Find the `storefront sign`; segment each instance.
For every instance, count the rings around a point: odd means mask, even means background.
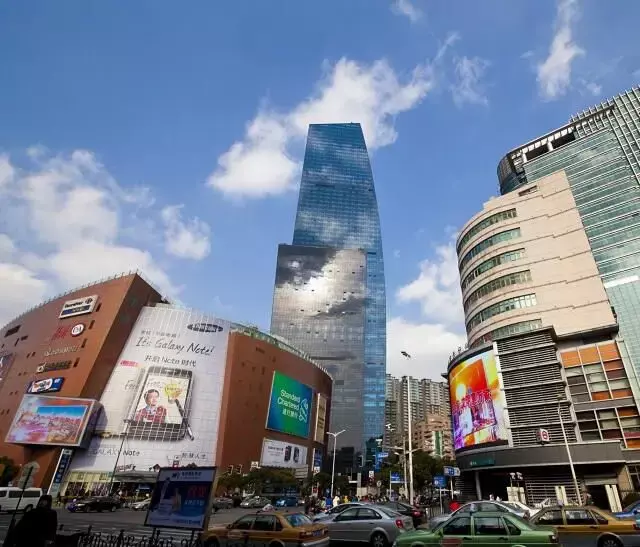
[[[68,361],[55,362],[49,363],[44,363],[38,366],[35,373],[42,373],[51,371],[62,370],[70,368],[72,363],[69,359]]]
[[[98,298],[96,294],[89,296],[67,301],[64,303],[59,315],[59,319],[92,313]]]
[[[480,467],[491,466],[495,465],[495,459],[492,457],[477,457],[469,460],[469,467],[473,468],[476,467]]]
[[[78,351],[80,348],[79,344],[75,346],[67,346],[59,348],[49,348],[43,353],[44,357],[54,356],[66,353],[70,353]]]
[[[44,393],[51,392],[56,392],[60,391],[64,381],[64,377],[58,377],[54,378],[49,378],[41,380],[31,381],[27,389],[27,393],[32,394]]]
[[[205,524],[211,492],[216,472],[215,466],[207,468],[164,468],[159,471],[158,478],[151,499],[145,521],[145,525],[160,528],[177,528],[191,530],[203,530]]]
[[[80,335],[84,332],[85,328],[85,325],[81,323],[74,325],[71,330],[71,335],[72,337],[76,337]]]

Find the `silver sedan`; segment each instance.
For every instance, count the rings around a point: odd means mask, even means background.
[[[330,520],[322,522],[328,526],[330,539],[332,541],[369,543],[374,547],[388,547],[393,544],[398,536],[403,533],[414,529],[412,518],[395,512],[388,508],[374,505],[363,505],[348,508]]]
[[[498,512],[504,512],[514,514],[522,518],[525,518],[524,511],[519,511],[517,507],[509,504],[495,501],[475,501],[461,506],[461,507],[452,513],[445,514],[434,517],[429,521],[428,526],[429,529],[435,529],[455,515],[457,516],[466,515],[473,513],[485,511]]]

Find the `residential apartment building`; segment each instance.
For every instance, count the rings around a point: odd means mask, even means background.
[[[423,420],[414,422],[412,426],[412,443],[413,448],[418,448],[427,452],[434,457],[441,458],[454,459],[454,454],[451,430],[451,421],[449,417],[439,414],[426,414]]]

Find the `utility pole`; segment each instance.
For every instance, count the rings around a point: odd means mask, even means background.
[[[407,404],[408,408],[407,412],[408,416],[408,438],[409,466],[409,501],[412,506],[414,502],[413,471],[413,461],[412,438],[412,423],[411,400],[411,381],[412,377],[409,375],[407,379]],[[405,351],[401,351],[401,353],[407,360],[411,360],[411,355]]]
[[[333,455],[332,471],[331,478],[331,483],[330,496],[333,500],[334,492],[334,485],[335,469],[336,451],[337,437],[346,431],[345,429],[338,432],[327,432],[327,434],[332,436],[334,440]]]

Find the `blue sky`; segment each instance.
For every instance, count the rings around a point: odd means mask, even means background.
[[[640,54],[636,34],[640,5],[631,1],[615,11],[599,0],[491,1],[375,0],[167,2],[25,1],[0,3],[0,262],[0,324],[51,294],[124,270],[139,268],[164,291],[185,304],[268,329],[277,244],[291,241],[306,124],[316,122],[361,121],[370,149],[381,215],[387,279],[390,371],[437,378],[446,365],[446,356],[465,340],[452,240],[456,231],[497,191],[496,168],[499,159],[511,148],[567,121],[570,115],[640,81]],[[410,369],[398,358],[400,348],[415,355]]]

